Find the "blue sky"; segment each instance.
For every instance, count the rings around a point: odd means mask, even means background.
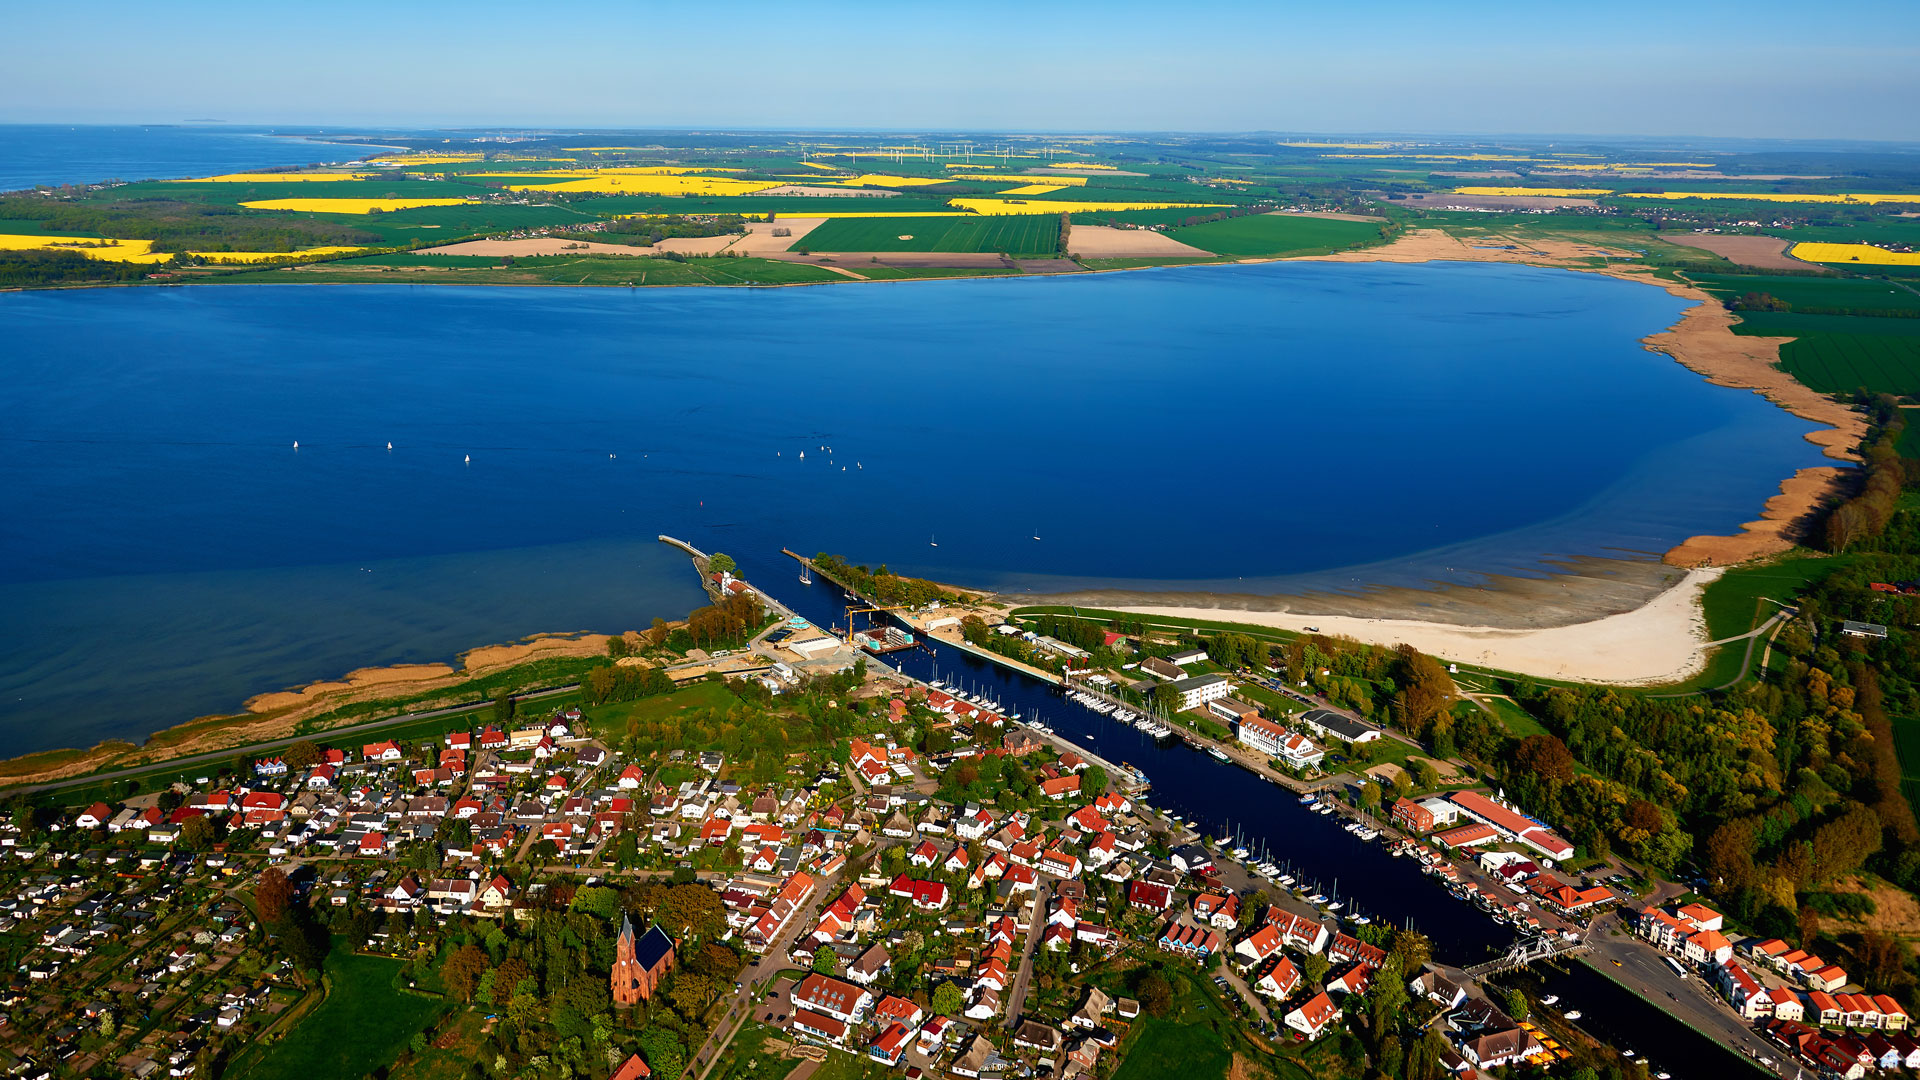
[[[201,117],[260,124],[944,129],[1546,133],[1920,140],[1920,32],[1914,0],[1613,1],[1580,7],[1534,2],[1186,3],[973,0],[963,5],[734,0],[707,2],[424,0],[252,0],[9,4],[8,77],[0,91],[0,122],[172,122]]]

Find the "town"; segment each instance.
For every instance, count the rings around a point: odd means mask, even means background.
[[[1339,769],[1403,738],[1285,679],[1286,657],[1244,655],[1225,668],[1194,638],[1101,630],[1100,648],[1137,658],[1097,674],[1086,650],[1008,619],[980,635],[981,609],[932,599],[887,632],[830,633],[735,577],[731,559],[693,551],[716,604],[675,627],[619,640],[578,701],[546,709],[507,698],[408,736],[340,746],[316,737],[147,792],[127,783],[82,806],[20,803],[0,834],[7,880],[0,924],[18,967],[0,1034],[17,1076],[279,1076],[337,1000],[324,987],[369,977],[345,965],[372,964],[401,1029],[369,1050],[387,1076],[427,1075],[446,1058],[569,1061],[582,1075],[774,1077],[806,1065],[961,1077],[1145,1075],[1185,1031],[1210,1024],[1223,1065],[1259,1068],[1268,1056],[1333,1069],[1358,1043],[1393,1044],[1419,1076],[1633,1064],[1515,972],[1584,955],[1707,989],[1726,1044],[1776,1072],[1797,1065],[1845,1077],[1920,1063],[1902,1004],[1855,988],[1844,970],[1777,939],[1740,938],[1709,905],[1662,888],[1636,892],[1620,876],[1558,871],[1574,845],[1496,792],[1406,753],[1400,767]],[[1320,875],[1153,806],[1150,780],[976,690],[907,676],[879,663],[930,627],[967,641],[1019,642],[1028,659],[972,648],[1018,669],[1050,656],[1070,705],[1134,725],[1162,743],[1182,739],[1273,784],[1270,814],[1339,815],[1356,838],[1408,859],[1449,894],[1518,935],[1509,953],[1466,968],[1439,962],[1425,933],[1366,915],[1374,896],[1328,893]],[[575,943],[565,959],[545,952],[556,933]],[[739,646],[701,649],[689,629]],[[796,725],[763,741],[762,723]]]

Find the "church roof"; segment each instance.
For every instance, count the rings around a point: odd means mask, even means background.
[[[660,964],[673,950],[675,944],[656,924],[638,941],[634,953],[635,960],[641,967],[651,970]],[[631,933],[630,927],[626,932]]]

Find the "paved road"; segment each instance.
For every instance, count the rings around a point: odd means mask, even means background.
[[[1018,1022],[1022,1014],[1024,999],[1030,984],[1034,959],[1045,926],[1052,881],[1043,878],[1035,892],[1034,915],[1026,936],[1026,944],[1016,976],[1004,1003],[1004,1012],[1007,1028],[1012,1029]]]
[[[712,1035],[690,1060],[689,1068],[695,1075],[704,1076],[753,1013],[755,1003],[778,972],[794,966],[788,957],[789,949],[801,934],[811,933],[818,924],[818,914],[825,905],[840,894],[840,874],[831,879],[818,881],[809,901],[792,915],[782,931],[759,958],[742,972],[739,978],[741,989],[736,993]]]
[[[491,704],[487,701],[476,701],[439,709],[401,715],[313,733],[266,741],[101,773],[95,773],[67,780],[2,790],[30,794],[107,781],[215,761],[228,761],[237,756],[258,754],[270,750],[281,749],[306,740],[332,742],[343,736],[375,731],[391,726],[464,712]],[[577,690],[579,683],[513,695],[514,702],[530,701]]]
[[[1613,980],[1624,985],[1691,1028],[1751,1058],[1771,1057],[1778,1063],[1785,1060],[1784,1053],[1761,1038],[1747,1021],[1741,1019],[1707,982],[1696,974],[1682,980],[1670,969],[1654,946],[1632,935],[1617,912],[1596,918],[1593,931],[1587,938],[1592,951],[1580,959]],[[1658,1062],[1658,1046],[1633,1046]]]

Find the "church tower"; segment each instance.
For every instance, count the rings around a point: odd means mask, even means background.
[[[635,956],[636,939],[630,919],[624,915],[616,944],[616,958],[612,967],[611,984],[612,997],[617,1007],[631,1007],[642,999],[640,972]]]

